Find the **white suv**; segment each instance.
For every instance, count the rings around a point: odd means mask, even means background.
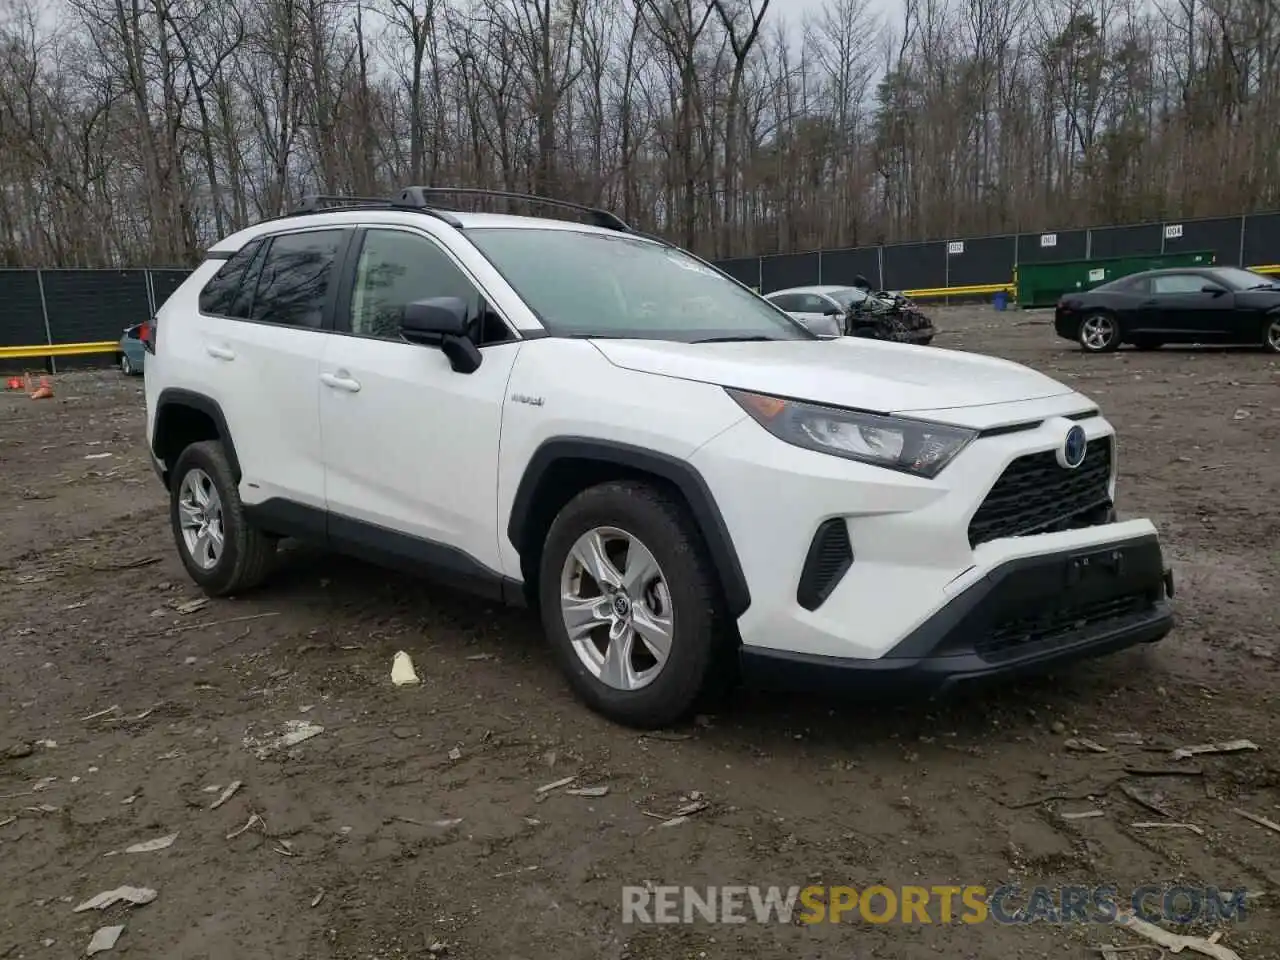
[[[539,199],[586,214],[591,223],[447,211],[438,198],[469,191],[411,188],[387,202],[315,198],[302,212],[258,224],[222,240],[160,310],[147,339],[147,441],[169,493],[175,542],[190,576],[211,595],[239,594],[264,580],[279,537],[300,537],[398,568],[420,568],[489,596],[537,607],[550,642],[576,692],[597,711],[629,725],[663,725],[684,716],[707,691],[740,680],[799,685],[907,680],[927,689],[1160,639],[1172,628],[1172,582],[1152,523],[1114,517],[1116,455],[1113,429],[1087,398],[1037,372],[996,358],[861,339],[821,340],[764,299],[687,252],[634,231],[607,212]]]

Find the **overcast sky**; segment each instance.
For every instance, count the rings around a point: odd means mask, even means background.
[[[769,17],[773,18],[777,14],[783,18],[797,22],[806,14],[821,8],[826,0],[771,0]],[[869,0],[869,9],[875,12],[882,18],[888,17],[893,21],[900,13],[901,5],[899,0]],[[752,0],[754,6],[758,7],[758,0]]]

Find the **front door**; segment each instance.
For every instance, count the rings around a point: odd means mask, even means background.
[[[330,537],[348,548],[382,559],[398,557],[458,573],[498,571],[497,464],[505,388],[520,345],[488,306],[473,280],[434,238],[413,228],[381,227],[362,230],[352,276],[348,277],[337,312],[336,329],[322,357],[320,402]],[[455,372],[440,348],[407,342],[400,338],[400,318],[407,302],[444,296],[461,297],[471,306],[474,339],[481,348],[482,364],[470,374]]]
[[[1171,341],[1210,343],[1224,339],[1226,330],[1225,315],[1230,312],[1232,297],[1230,293],[1214,294],[1203,292],[1203,287],[1211,282],[1208,277],[1195,273],[1162,274],[1151,278],[1151,293],[1143,308],[1144,327],[1160,334]]]

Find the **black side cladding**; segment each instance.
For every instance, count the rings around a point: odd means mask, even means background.
[[[808,550],[797,589],[797,602],[805,609],[812,611],[821,606],[853,564],[854,557],[846,522],[841,517],[825,520],[819,527]]]

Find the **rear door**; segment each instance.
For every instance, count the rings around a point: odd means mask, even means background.
[[[323,511],[326,506],[319,419],[320,359],[331,323],[337,275],[352,229],[331,227],[284,232],[267,237],[241,266],[242,274],[234,286],[217,287],[212,282],[201,295],[202,339],[200,361],[210,368],[208,378],[231,432],[242,472],[240,494],[248,505],[278,499]]]

